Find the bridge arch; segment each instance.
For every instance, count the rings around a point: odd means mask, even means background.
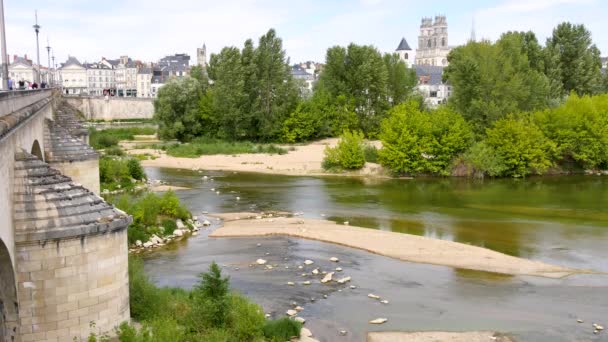
[[[0,238],[0,341],[11,341],[17,336],[18,314],[18,305],[15,280],[15,276],[9,252],[7,247]]]
[[[33,155],[34,155],[40,160],[44,160],[42,150],[38,141],[39,140],[34,140],[33,144],[32,145],[30,153]]]

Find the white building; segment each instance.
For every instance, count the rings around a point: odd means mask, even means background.
[[[82,65],[86,68],[87,76],[87,94],[94,96],[102,96],[111,92],[111,90],[115,88],[115,79],[114,70],[106,64],[102,62],[97,63],[91,63]]]
[[[152,68],[142,68],[138,70],[137,77],[137,97],[142,98],[148,98],[152,97]]]
[[[448,65],[447,56],[451,50],[448,46],[448,26],[446,16],[435,16],[434,23],[432,18],[422,18],[420,29],[420,34],[418,38],[418,48],[416,51],[416,64],[421,65],[440,66],[444,67]]]
[[[416,90],[424,99],[426,105],[430,107],[435,107],[439,105],[447,103],[448,99],[451,95],[452,89],[448,83],[444,83],[442,79],[443,67],[439,66],[423,65],[415,65],[414,68],[416,72],[418,83]]]
[[[161,87],[165,85],[164,81],[162,76],[154,73],[153,74],[151,78],[151,86],[150,84],[151,97],[155,98],[158,96],[158,92]]]
[[[402,39],[398,46],[396,50],[396,52],[399,56],[400,60],[404,62],[409,69],[414,63],[415,59],[415,54],[413,50],[412,50],[404,37]]]
[[[15,55],[13,59],[13,63],[10,64],[8,68],[8,72],[9,77],[13,80],[14,84],[14,89],[16,89],[16,86],[19,81],[23,81],[27,83],[33,83],[36,78],[37,72],[32,62],[25,57],[19,57]]]
[[[115,78],[117,93],[118,96],[135,97],[137,94],[137,71],[138,69],[136,63],[132,61],[132,59],[127,56],[121,56],[120,61],[115,70]]]
[[[87,69],[74,57],[70,56],[66,62],[59,68],[60,78],[60,82],[63,88],[63,93],[71,95],[76,95],[87,94]]]

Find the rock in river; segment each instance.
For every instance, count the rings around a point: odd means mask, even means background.
[[[331,281],[333,276],[334,272],[330,272],[325,275],[325,276],[321,281],[321,283],[326,283]]]
[[[343,284],[350,281],[352,277],[348,276],[343,278],[337,280],[337,281],[339,284]]]
[[[372,293],[371,293],[367,295],[369,296],[367,297],[374,299],[380,299],[380,297]]]
[[[388,319],[386,318],[379,318],[369,321],[370,324],[382,324],[388,321]]]
[[[287,310],[286,313],[289,316],[294,316],[298,313],[297,312],[296,310],[289,309],[291,310]]]
[[[263,265],[267,263],[267,261],[263,259],[257,259],[256,262],[258,265]]]
[[[336,257],[332,257],[331,256],[330,261],[335,262],[339,262],[339,259]]]
[[[305,260],[304,263],[306,265],[310,265],[314,263],[314,261],[310,260]]]

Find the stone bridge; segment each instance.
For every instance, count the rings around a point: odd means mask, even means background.
[[[88,132],[78,121],[75,109],[64,102],[55,89],[0,93],[0,341],[70,341],[84,339],[91,333],[110,332],[120,323],[129,320],[127,228],[132,219],[123,212],[114,208],[99,197],[99,175],[98,154],[87,144]]]

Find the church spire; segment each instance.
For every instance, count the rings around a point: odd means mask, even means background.
[[[469,41],[470,42],[476,42],[476,37],[475,24],[475,20],[473,16],[472,20],[471,35]]]

